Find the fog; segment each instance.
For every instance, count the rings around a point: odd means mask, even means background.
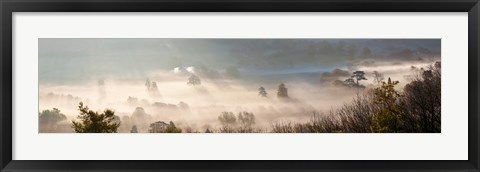
[[[295,76],[287,76],[277,82],[258,84],[248,79],[203,79],[201,85],[187,85],[189,75],[176,73],[171,71],[155,71],[149,80],[157,84],[159,95],[151,95],[145,85],[146,80],[121,80],[113,78],[104,78],[104,85],[99,85],[97,80],[93,80],[79,85],[40,86],[40,110],[58,108],[67,116],[67,121],[75,120],[75,116],[79,113],[77,109],[78,103],[82,101],[93,110],[100,111],[112,108],[121,119],[132,117],[137,107],[141,107],[151,118],[141,124],[135,124],[140,128],[140,132],[147,132],[149,124],[158,121],[172,121],[181,127],[187,127],[200,131],[210,128],[221,127],[217,117],[224,111],[236,113],[244,111],[255,113],[257,127],[268,129],[272,123],[282,121],[305,121],[310,119],[313,113],[325,112],[340,106],[349,101],[356,95],[358,91],[340,87],[336,87],[329,84],[320,82],[321,77],[323,73],[316,73],[316,80],[309,82],[303,81]],[[407,64],[393,64],[389,66],[375,67],[357,66],[355,70],[362,70],[366,72],[367,81],[361,81],[362,84],[367,86],[372,85],[373,71],[377,71],[394,80],[399,80],[402,85],[408,81],[408,75],[414,74],[410,66],[425,66],[429,63],[411,63]],[[286,84],[290,100],[284,100],[277,98],[277,87],[281,82]],[[265,87],[268,97],[260,97],[257,89],[261,86]],[[129,132],[132,127],[121,127],[119,132]],[[64,132],[73,131],[67,127],[63,127]],[[341,76],[337,78],[342,80],[347,77]],[[269,78],[268,76],[263,76],[268,80],[275,80]]]
[[[268,130],[274,122],[289,121],[300,122],[310,120],[313,114],[320,114],[342,106],[362,90],[336,86],[331,83],[336,80],[344,81],[355,71],[364,71],[366,79],[359,83],[368,88],[375,84],[373,78],[373,71],[381,73],[386,78],[400,81],[398,90],[408,82],[408,76],[414,73],[412,66],[424,67],[440,59],[437,44],[432,45],[431,51],[422,49],[421,53],[407,54],[408,60],[397,57],[398,51],[405,50],[405,45],[394,41],[386,48],[382,48],[380,44],[364,44],[372,46],[366,55],[362,49],[352,53],[353,57],[336,60],[341,52],[329,52],[332,58],[321,56],[324,60],[307,63],[296,61],[295,53],[300,49],[288,45],[297,45],[289,40],[284,41],[287,45],[264,45],[254,48],[245,43],[231,47],[214,46],[209,44],[194,48],[184,42],[175,44],[175,40],[159,40],[160,51],[154,51],[155,47],[148,49],[144,47],[137,49],[128,46],[114,47],[92,47],[86,39],[41,39],[40,44],[40,61],[39,112],[57,107],[68,119],[58,123],[58,127],[54,132],[74,132],[70,126],[72,120],[77,120],[79,102],[82,102],[91,109],[100,112],[106,109],[114,110],[121,123],[118,132],[129,132],[135,124],[140,132],[148,132],[149,124],[157,121],[174,122],[179,128],[202,132],[208,129],[216,129],[222,127],[218,117],[223,112],[232,112],[236,114],[244,111],[253,113],[255,117],[255,127]],[[187,63],[195,57],[189,52],[205,53],[215,57],[205,58],[205,62],[216,60],[221,62],[205,63]],[[112,56],[117,50],[136,58],[116,64],[127,58],[105,60],[102,56]],[[233,59],[241,59],[241,52],[251,55],[243,59],[254,58],[253,53],[260,59],[265,59],[256,64],[239,60],[233,62]],[[278,86],[283,82],[288,90],[288,99],[277,97]],[[198,76],[201,84],[188,84],[191,75]],[[276,54],[281,60],[265,58],[265,52],[271,51],[269,57],[275,56],[275,50],[279,50]],[[323,41],[323,44],[327,43],[333,46],[343,44],[335,40]],[[264,87],[267,93],[267,97],[259,96],[259,87]],[[362,41],[346,40],[346,44],[359,45]],[[391,52],[391,58],[377,58],[379,54],[385,54]],[[151,61],[147,54],[153,54],[161,60]],[[183,60],[173,63],[170,57]],[[205,54],[199,54],[197,60],[201,61]],[[127,39],[119,39],[125,44],[130,45]],[[85,58],[87,62],[79,61],[79,57]],[[219,56],[236,56],[223,59]],[[101,48],[107,55],[96,50]],[[309,42],[300,42],[309,46]],[[188,50],[183,53],[181,47]],[[148,53],[143,55],[140,50]],[[144,61],[137,56],[143,56]],[[61,55],[64,59],[56,58]],[[396,49],[394,45],[402,47]],[[432,53],[425,56],[425,52]],[[69,60],[70,56],[76,60]],[[413,42],[409,40],[405,44]],[[62,45],[57,43],[64,41]]]

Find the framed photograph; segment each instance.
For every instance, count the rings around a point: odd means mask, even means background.
[[[379,170],[392,171],[479,171],[478,85],[479,69],[479,0],[441,0],[395,1],[346,0],[336,1],[311,0],[303,1],[281,0],[228,1],[192,0],[179,1],[157,0],[135,1],[131,0],[53,1],[4,0],[0,2],[1,14],[1,104],[0,109],[1,171],[54,171],[59,170],[98,171],[363,171]]]

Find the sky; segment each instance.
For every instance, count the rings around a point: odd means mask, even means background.
[[[208,71],[221,71],[233,66],[245,75],[257,76],[266,75],[288,75],[302,73],[320,73],[347,66],[351,66],[362,62],[395,61],[401,62],[421,60],[427,58],[439,58],[441,47],[441,39],[164,39],[158,38],[146,39],[62,38],[40,38],[39,43],[39,76],[40,84],[51,85],[73,84],[90,80],[96,80],[104,78],[113,78],[129,80],[144,79],[156,71],[168,71],[192,69],[197,69],[201,68]]]

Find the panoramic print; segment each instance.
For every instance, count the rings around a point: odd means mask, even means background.
[[[39,94],[38,125],[39,133],[332,133],[441,133],[441,39],[223,39],[155,38],[148,39],[72,38],[40,38],[38,42],[38,60]]]

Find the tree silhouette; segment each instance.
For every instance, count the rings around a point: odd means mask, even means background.
[[[240,112],[238,115],[238,120],[242,126],[247,127],[249,127],[255,124],[255,117],[253,113],[249,112]]]
[[[120,123],[114,121],[118,119],[114,116],[114,111],[107,109],[102,113],[95,112],[91,110],[89,110],[88,106],[84,106],[82,101],[80,102],[78,108],[80,112],[79,116],[76,118],[80,119],[80,122],[72,121],[72,127],[76,133],[116,133]]]
[[[260,87],[259,89],[258,87],[258,93],[259,91],[258,95],[262,97],[267,97],[267,93],[264,87]]]
[[[218,119],[222,124],[223,125],[225,126],[234,125],[236,124],[236,119],[235,115],[231,112],[222,112],[220,116],[219,115]]]
[[[410,117],[409,124],[412,124],[411,129],[412,127],[415,131],[430,132],[440,132],[441,130],[441,66],[440,62],[436,62],[434,65],[430,66],[427,70],[421,69],[419,76],[415,77],[413,81],[404,87],[404,97],[403,102],[406,106],[405,108],[406,114],[412,114],[408,117]]]
[[[354,72],[353,72],[352,76],[351,76],[344,81],[344,84],[350,87],[360,88],[364,88],[366,87],[362,85],[358,82],[362,80],[366,80],[368,79],[364,76],[365,74],[365,72],[363,71],[356,71]]]
[[[199,77],[193,74],[188,78],[188,80],[187,84],[192,85],[200,85],[201,83],[201,81]]]
[[[205,132],[206,133],[213,133],[208,127]]]
[[[174,123],[171,120],[168,124],[162,121],[157,121],[157,122],[150,124],[150,127],[149,132],[152,133],[181,133],[182,131],[181,129],[176,127]]]
[[[356,85],[359,86],[360,86],[359,81],[363,80],[367,80],[367,78],[365,76],[365,72],[363,71],[357,71],[353,72],[352,78],[356,79]]]
[[[59,109],[55,108],[51,109],[53,110],[44,110],[40,113],[39,114],[39,128],[40,132],[54,132],[57,126],[57,122],[58,123],[67,119],[65,115],[62,113],[61,113]]]
[[[353,78],[347,78],[344,82],[346,86],[353,87],[357,86],[356,85],[356,84]]]
[[[174,123],[171,121],[170,120],[169,124],[166,129],[166,133],[182,133],[182,130],[181,129],[176,127]]]
[[[133,125],[133,126],[130,132],[133,133],[138,133],[138,130],[136,125]]]
[[[285,85],[286,84],[282,83],[278,86],[277,95],[277,97],[280,98],[288,98],[288,90]]]
[[[389,77],[387,82],[382,82],[381,86],[374,89],[374,103],[379,107],[378,112],[374,114],[372,122],[373,124],[373,128],[374,132],[398,132],[400,127],[400,117],[399,115],[401,110],[401,106],[397,103],[400,95],[394,88],[400,81],[393,81],[393,83]]]

